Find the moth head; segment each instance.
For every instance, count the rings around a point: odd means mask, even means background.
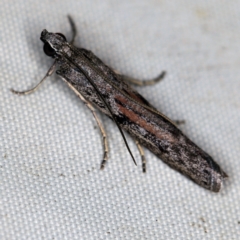
[[[60,49],[66,41],[66,37],[61,33],[50,33],[46,30],[43,30],[40,38],[43,42],[44,43],[43,50],[46,55],[55,58],[58,54],[56,53],[58,53]]]

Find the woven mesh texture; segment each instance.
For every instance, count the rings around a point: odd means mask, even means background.
[[[240,162],[239,158],[240,146],[240,32],[240,1],[235,0],[229,1],[208,0],[204,1],[174,0],[102,1],[98,0],[80,1],[45,1],[21,0],[17,1],[1,0],[0,5],[0,203],[0,239],[169,239],[240,239]],[[78,31],[76,45],[91,50],[107,64],[122,73],[140,79],[150,79],[166,69],[167,73],[166,79],[157,85],[136,89],[161,111],[172,119],[183,119],[187,122],[180,127],[185,134],[213,157],[229,176],[221,192],[217,194],[205,190],[171,169],[149,151],[145,150],[147,161],[147,174],[142,173],[139,153],[133,141],[127,137],[131,149],[138,162],[137,168],[133,163],[116,126],[105,116],[100,115],[107,133],[110,147],[110,158],[104,171],[99,170],[103,150],[100,133],[90,111],[81,102],[59,77],[53,75],[36,93],[26,96],[18,96],[11,93],[9,89],[25,90],[34,86],[43,77],[53,61],[42,52],[42,43],[39,39],[42,28],[54,32],[62,32],[70,40],[71,34],[66,15],[70,13],[76,23]]]

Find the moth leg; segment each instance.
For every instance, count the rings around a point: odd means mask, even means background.
[[[103,160],[102,160],[100,169],[104,169],[106,163],[108,159],[108,153],[109,151],[107,141],[107,136],[104,128],[102,123],[98,117],[96,113],[95,109],[90,102],[87,101],[83,96],[79,94],[78,96],[80,97],[80,98],[88,108],[89,108],[93,115],[96,121],[101,133],[103,140],[103,145],[104,149]]]
[[[108,159],[108,153],[109,151],[107,141],[107,136],[104,128],[102,123],[98,117],[96,113],[95,109],[90,102],[85,99],[73,86],[62,77],[62,78],[68,85],[76,94],[90,110],[92,113],[97,123],[100,130],[101,134],[103,138],[103,147],[104,149],[103,160],[102,160],[100,169],[103,169]]]
[[[173,120],[174,123],[179,126],[180,125],[181,125],[185,124],[185,120]]]
[[[70,15],[67,16],[69,21],[72,33],[72,40],[70,42],[72,45],[74,43],[77,32],[75,23],[74,22]]]
[[[142,163],[142,169],[145,174],[146,170],[146,160],[143,149],[138,140],[135,140],[135,142],[139,151],[140,155],[141,155]]]
[[[49,69],[48,71],[44,77],[36,86],[31,89],[24,91],[17,91],[13,89],[9,89],[15,94],[20,95],[26,95],[32,93],[37,90],[42,83],[50,76],[52,75],[55,69],[57,61],[56,63],[56,59],[53,64]]]
[[[153,85],[157,83],[163,79],[166,74],[166,73],[164,70],[161,74],[154,78],[149,80],[141,80],[135,79],[125,75],[121,75],[119,74],[123,80],[129,83],[140,86],[144,86]]]
[[[87,103],[88,108],[89,107],[97,123],[99,128],[102,135],[103,140],[103,144],[104,150],[103,159],[101,163],[100,169],[104,169],[106,163],[108,159],[108,153],[109,151],[107,141],[107,136],[104,128],[101,121],[100,120],[97,115],[95,110],[90,103],[90,108]]]

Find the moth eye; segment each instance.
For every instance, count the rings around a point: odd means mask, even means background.
[[[46,55],[49,56],[53,57],[55,54],[55,50],[48,44],[50,43],[45,43],[43,47],[43,50]]]
[[[54,33],[60,36],[66,41],[67,40],[65,36],[61,33]]]

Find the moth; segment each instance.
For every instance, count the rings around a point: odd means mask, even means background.
[[[45,54],[53,58],[54,62],[43,79],[33,88],[29,90],[21,92],[11,89],[12,92],[20,95],[32,93],[53,73],[58,64],[58,69],[56,72],[77,95],[91,111],[97,123],[103,138],[104,153],[101,165],[101,169],[103,169],[108,159],[108,150],[107,137],[102,124],[96,113],[95,108],[99,109],[103,113],[113,120],[121,133],[127,148],[135,164],[137,164],[130,150],[124,135],[123,130],[127,132],[135,141],[141,155],[143,172],[146,172],[146,162],[142,146],[148,149],[172,168],[186,176],[199,185],[214,192],[218,192],[221,188],[223,179],[229,177],[211,157],[194,143],[177,127],[175,123],[156,109],[143,97],[128,84],[146,85],[153,84],[160,81],[164,76],[166,72],[162,72],[157,78],[147,81],[141,81],[118,73],[104,63],[90,51],[73,45],[76,34],[76,28],[72,18],[68,16],[73,34],[72,40],[68,42],[63,34],[59,33],[51,33],[46,30],[42,31],[40,39],[44,44],[43,49]]]

